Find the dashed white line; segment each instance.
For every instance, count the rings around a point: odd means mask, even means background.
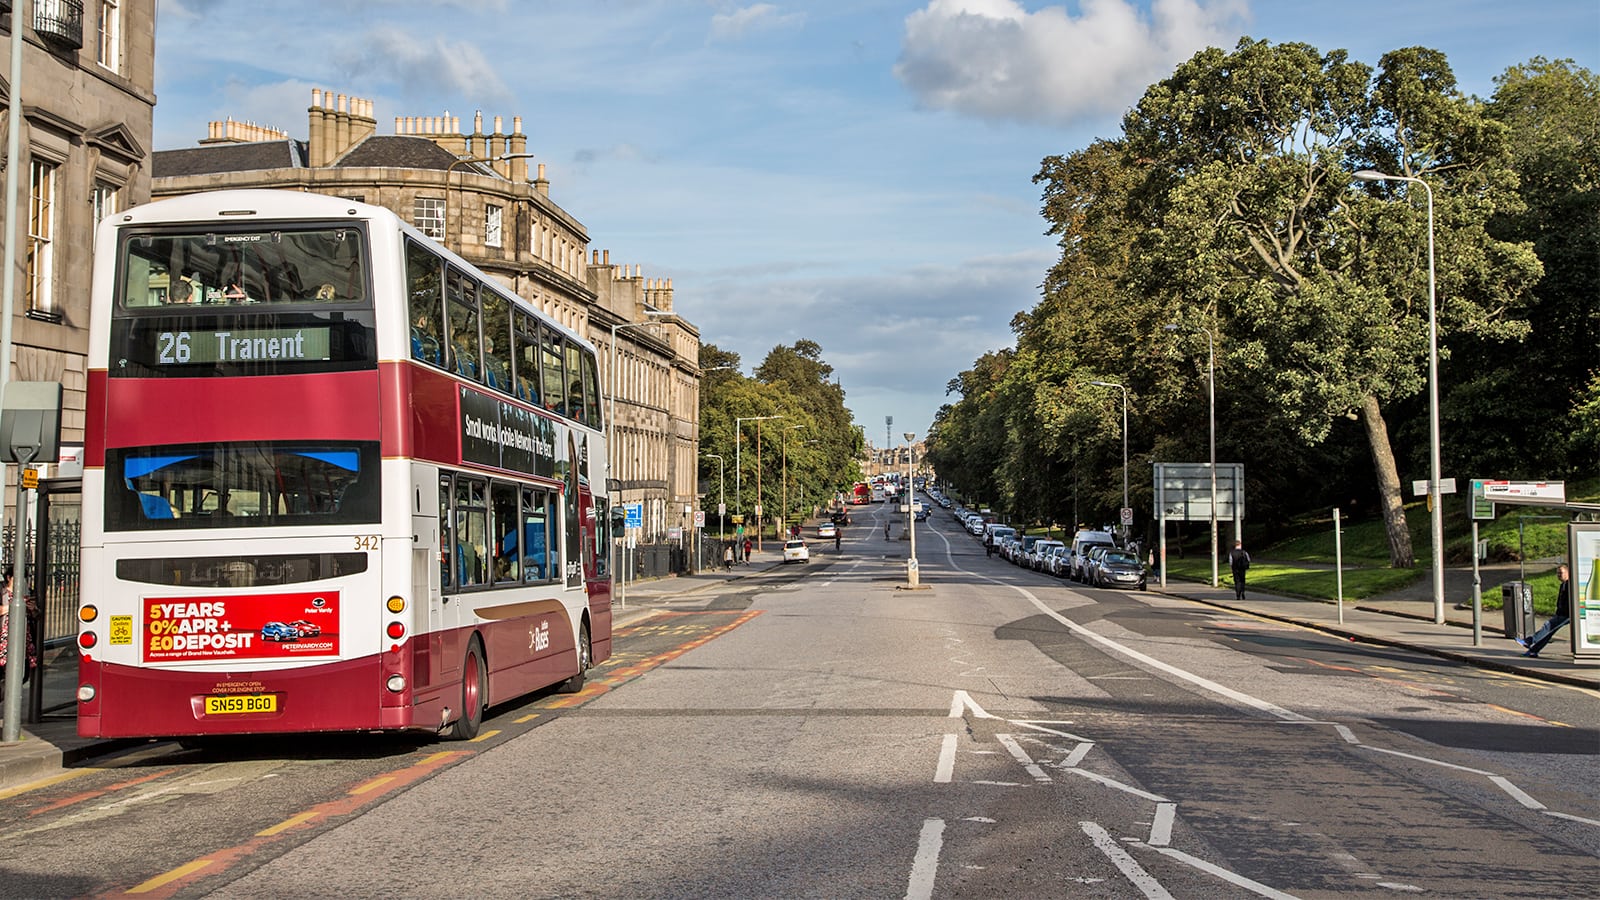
[[[1156,851],[1229,882],[1253,893],[1276,900],[1298,900],[1295,896],[1255,881],[1178,850],[1168,847],[1151,847]]]
[[[910,876],[905,900],[921,900],[932,896],[942,844],[942,835],[945,828],[944,819],[930,818],[924,820],[919,837],[918,846]]]
[[[1128,880],[1147,897],[1153,900],[1172,900],[1172,895],[1152,876],[1115,842],[1105,830],[1094,822],[1080,821],[1079,825],[1083,832],[1090,837],[1094,844],[1123,874]]]
[[[1020,746],[1010,734],[997,734],[996,738],[1038,783],[1051,783],[1051,778]]]
[[[942,744],[934,779],[934,783],[949,783],[953,776],[953,770],[958,742],[958,735],[948,734],[943,736]]]
[[[1170,844],[1171,835],[1175,819],[1177,803],[1168,802],[1156,803],[1156,813],[1152,825],[1148,843],[1153,846],[1166,846]]]

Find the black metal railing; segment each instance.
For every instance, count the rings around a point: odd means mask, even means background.
[[[83,47],[83,0],[34,0],[34,32],[44,41],[58,48],[77,50]]]

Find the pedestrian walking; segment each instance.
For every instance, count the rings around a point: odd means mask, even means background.
[[[724,546],[723,557],[724,571],[731,571],[734,559],[734,552],[732,543]]]
[[[1246,574],[1251,562],[1250,554],[1242,548],[1242,541],[1236,540],[1233,550],[1228,555],[1229,565],[1233,576],[1236,599],[1241,601],[1245,599]]]
[[[836,527],[835,532],[835,547],[837,553],[841,548],[841,529]]]
[[[886,540],[890,539],[891,527],[891,523],[885,521],[884,528],[884,537]]]
[[[8,565],[4,571],[4,587],[0,594],[0,686],[4,683],[4,672],[9,660],[10,619],[16,605],[13,590],[13,567]],[[28,682],[38,665],[38,654],[30,622],[37,616],[37,608],[29,597],[22,605],[22,613],[15,622],[19,637],[26,647],[24,683]]]
[[[751,552],[753,545],[752,539],[747,536],[743,542],[743,560],[746,565],[749,564]]]
[[[1570,623],[1570,575],[1568,567],[1564,564],[1558,567],[1559,586],[1556,604],[1555,615],[1548,620],[1543,627],[1530,637],[1517,639],[1518,643],[1526,648],[1523,657],[1537,658],[1541,650],[1550,642],[1556,631]]]

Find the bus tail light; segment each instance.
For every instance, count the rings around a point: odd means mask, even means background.
[[[406,630],[404,624],[399,622],[392,622],[387,626],[386,633],[392,639],[397,640],[405,636]]]
[[[98,608],[92,604],[86,604],[80,608],[79,617],[81,622],[88,623],[95,621],[98,616]]]
[[[97,643],[97,635],[92,631],[86,631],[80,633],[78,640],[80,647],[84,649],[89,649],[95,647]]]
[[[390,613],[399,614],[405,609],[405,599],[399,596],[393,596],[387,599],[386,607]]]
[[[77,698],[79,702],[87,703],[93,701],[96,695],[96,691],[94,686],[89,684],[82,684],[77,691]]]
[[[404,676],[399,674],[393,674],[388,677],[386,684],[387,689],[393,693],[400,693],[404,691],[406,687],[406,680]]]

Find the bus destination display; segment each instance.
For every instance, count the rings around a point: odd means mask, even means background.
[[[234,329],[223,331],[164,331],[156,334],[156,361],[158,365],[180,365],[264,361],[326,361],[330,359],[331,329],[326,326],[261,329]]]

